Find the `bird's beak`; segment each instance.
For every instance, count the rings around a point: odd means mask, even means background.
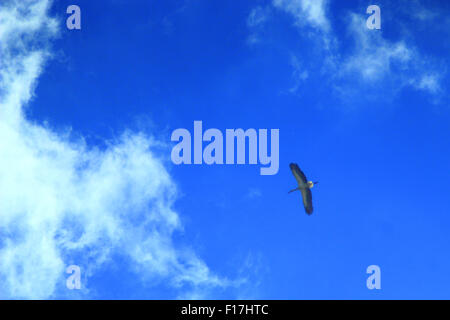
[[[320,182],[314,182],[314,184],[318,184]]]

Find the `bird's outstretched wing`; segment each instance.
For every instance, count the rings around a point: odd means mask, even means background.
[[[310,215],[313,213],[312,194],[310,189],[309,188],[303,189],[303,188],[300,190],[302,195],[303,203],[306,213]]]
[[[305,184],[307,183],[307,179],[305,175],[301,170],[297,164],[293,163],[291,163],[290,166],[290,168],[294,176],[299,184],[299,186],[301,181],[304,185]]]

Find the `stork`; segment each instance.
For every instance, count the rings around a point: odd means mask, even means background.
[[[311,190],[315,184],[319,184],[316,182],[308,181],[305,175],[301,170],[297,164],[291,162],[290,168],[298,184],[298,188],[297,188],[288,192],[291,193],[298,190],[301,191],[303,202],[304,207],[307,214],[310,215],[313,213],[312,196]]]

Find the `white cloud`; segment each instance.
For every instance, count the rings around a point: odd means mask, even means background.
[[[406,0],[408,1],[403,0],[403,2],[400,6],[403,10],[404,12],[410,16],[423,22],[431,21],[440,15],[440,13],[436,10],[432,8],[426,7],[422,4],[420,0]]]
[[[328,4],[328,0],[273,0],[273,6],[286,12],[291,14],[294,18],[297,25],[302,26],[311,26],[319,29],[323,31],[328,31],[330,27],[329,21],[326,16],[326,9]]]
[[[165,279],[182,293],[193,292],[196,296],[212,288],[228,286],[235,283],[214,275],[196,254],[177,247],[172,240],[173,233],[183,228],[178,215],[172,208],[177,195],[177,188],[157,152],[152,151],[160,142],[144,134],[124,133],[118,141],[111,142],[104,150],[88,146],[82,139],[56,133],[48,128],[30,121],[24,115],[24,108],[33,97],[33,90],[49,56],[48,41],[57,34],[58,23],[48,16],[49,0],[18,0],[2,2],[0,8],[0,269],[0,298],[43,298],[65,296],[65,268],[74,262],[89,276],[110,259],[113,253],[125,255],[136,269],[144,272],[145,277],[156,277]]]
[[[350,54],[344,57],[340,65],[340,70],[337,77],[347,77],[352,74],[357,75],[357,79],[369,84],[371,84],[381,81],[389,81],[399,88],[407,86],[412,86],[413,88],[425,91],[433,95],[438,93],[440,88],[440,77],[439,72],[433,65],[429,59],[421,54],[418,49],[402,40],[398,41],[390,41],[384,38],[381,31],[371,30],[365,27],[365,17],[358,14],[351,14],[350,23],[348,27],[348,32],[354,40],[354,47]]]
[[[354,72],[360,76],[364,80],[370,81],[379,80],[391,72],[391,68],[395,63],[402,69],[408,68],[410,61],[415,57],[415,53],[403,42],[391,42],[383,38],[380,32],[369,29],[365,27],[365,20],[363,16],[356,14],[351,14],[350,23],[348,29],[355,42],[354,50],[352,54],[344,60],[341,68],[344,73],[349,72]]]
[[[361,14],[349,13],[345,27],[351,40],[351,47],[344,49],[332,27],[327,15],[328,11],[329,1],[325,0],[317,1],[311,0],[272,0],[272,6],[288,13],[294,18],[296,27],[308,36],[301,39],[313,54],[317,61],[307,58],[308,69],[300,68],[300,60],[301,56],[294,52],[294,58],[291,57],[291,62],[295,84],[289,91],[296,94],[301,88],[304,80],[312,77],[316,74],[326,77],[334,82],[330,85],[342,96],[353,96],[352,92],[357,93],[356,87],[378,85],[384,80],[387,87],[392,87],[391,92],[396,92],[401,88],[408,86],[426,92],[435,98],[442,93],[440,83],[446,71],[441,68],[433,59],[424,55],[413,43],[407,31],[402,40],[390,40],[383,36],[383,30],[369,30],[366,26],[366,20],[368,16]],[[424,7],[416,1],[410,5],[421,9],[414,11],[423,20],[429,19],[434,11]]]
[[[410,80],[410,84],[416,88],[422,90],[427,91],[431,93],[437,93],[441,91],[439,75],[435,74],[426,74],[421,77],[422,78]]]
[[[250,27],[255,27],[260,25],[264,23],[267,19],[268,11],[260,6],[256,6],[258,7],[253,8],[250,13],[247,19],[247,25]]]
[[[270,7],[266,6],[267,7],[256,6],[258,7],[253,8],[249,14],[247,18],[247,26],[250,30],[250,34],[247,38],[247,44],[252,45],[259,43],[261,40],[261,33],[264,25],[268,19],[270,14]]]
[[[291,93],[297,93],[302,83],[308,79],[309,75],[307,70],[303,68],[302,67],[300,62],[298,58],[294,55],[292,55],[291,58],[291,65],[293,69],[292,76],[295,82],[293,86],[288,91]]]

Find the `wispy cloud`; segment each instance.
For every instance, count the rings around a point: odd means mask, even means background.
[[[254,27],[262,25],[267,19],[268,12],[267,8],[264,8],[260,6],[256,6],[258,7],[253,8],[250,13],[247,19],[247,25],[250,27]]]
[[[441,89],[440,83],[440,79],[439,75],[435,74],[426,74],[424,75],[418,79],[412,79],[410,83],[412,85],[418,89],[424,90],[433,93],[438,93]]]
[[[326,36],[330,28],[330,24],[326,16],[326,13],[328,5],[328,0],[272,0],[271,4],[264,6],[257,6],[251,10],[247,18],[247,26],[250,30],[250,34],[247,39],[248,44],[255,44],[261,42],[261,31],[263,27],[268,21],[271,13],[273,9],[287,13],[293,18],[294,25],[301,28],[307,27],[316,32],[322,33],[322,37],[325,41],[325,45],[328,46],[330,41],[331,40]]]
[[[441,14],[432,8],[425,7],[421,2],[420,0],[408,0],[406,1],[402,1],[405,2],[401,6],[406,12],[414,18],[419,20],[422,21],[429,21],[435,18]]]
[[[324,31],[329,31],[330,25],[326,15],[328,0],[273,0],[273,6],[286,12],[290,14],[294,17],[295,24],[299,26],[308,26],[320,29]]]
[[[295,55],[291,55],[291,65],[293,69],[292,75],[293,81],[294,79],[294,84],[289,90],[290,93],[297,93],[302,83],[308,79],[309,75],[307,70],[301,66],[301,64],[299,60]]]
[[[173,204],[177,197],[177,187],[155,147],[162,144],[147,134],[126,132],[116,141],[110,142],[104,150],[87,145],[82,137],[76,139],[68,134],[59,134],[44,126],[29,121],[25,116],[24,108],[30,103],[38,79],[50,54],[48,43],[58,32],[58,22],[47,14],[51,1],[18,0],[2,2],[0,6],[0,267],[0,298],[44,298],[65,296],[65,267],[76,262],[88,275],[97,272],[115,253],[127,256],[134,268],[145,271],[145,277],[159,277],[180,290],[179,295],[193,293],[198,296],[213,289],[234,285],[232,281],[214,275],[205,263],[192,251],[179,248],[173,241],[172,235],[182,228],[178,213],[173,210]]]
[[[370,30],[365,27],[365,18],[361,15],[351,14],[348,29],[350,34],[354,40],[354,49],[350,55],[344,59],[342,66],[343,73],[354,72],[364,80],[369,81],[379,80],[391,72],[391,67],[396,63],[400,69],[408,68],[408,64],[414,57],[412,50],[402,41],[393,43],[384,39],[380,32]]]
[[[253,8],[249,14],[247,18],[247,26],[250,30],[250,34],[247,39],[247,44],[252,45],[261,42],[261,33],[265,23],[266,23],[269,18],[270,12],[270,7],[266,6],[264,7],[258,6]]]
[[[348,97],[350,92],[355,92],[355,88],[362,86],[378,85],[384,81],[386,86],[394,88],[390,92],[397,92],[400,88],[408,87],[423,91],[434,97],[442,94],[441,83],[446,73],[446,68],[422,52],[414,43],[413,38],[408,34],[400,35],[400,39],[394,40],[385,37],[383,30],[369,30],[366,26],[367,15],[348,12],[344,27],[347,31],[348,39],[343,39],[335,32],[330,17],[330,1],[290,0],[272,0],[272,6],[289,14],[294,20],[296,28],[308,35],[314,35],[307,38],[301,36],[301,40],[313,50],[317,61],[313,61],[308,55],[308,61],[302,61],[303,56],[294,50],[291,54],[291,63],[296,84],[291,88],[290,93],[297,93],[301,88],[304,80],[310,75],[318,74],[327,78],[332,86],[339,95]],[[419,9],[414,10],[415,19],[422,20],[428,20],[436,15],[435,11],[427,8],[420,3],[416,1],[410,4]],[[307,69],[299,67],[307,64]],[[346,48],[342,50],[345,42]]]
[[[393,83],[397,89],[407,86],[411,86],[416,89],[425,91],[432,95],[437,94],[440,87],[440,73],[445,70],[438,70],[431,60],[424,56],[413,44],[409,43],[405,40],[391,41],[383,37],[382,32],[370,30],[364,27],[366,17],[362,15],[352,13],[349,20],[348,31],[354,42],[353,49],[349,51],[349,54],[342,58],[336,78],[350,78],[354,79],[356,83],[362,81],[368,84],[372,84],[382,81]]]

